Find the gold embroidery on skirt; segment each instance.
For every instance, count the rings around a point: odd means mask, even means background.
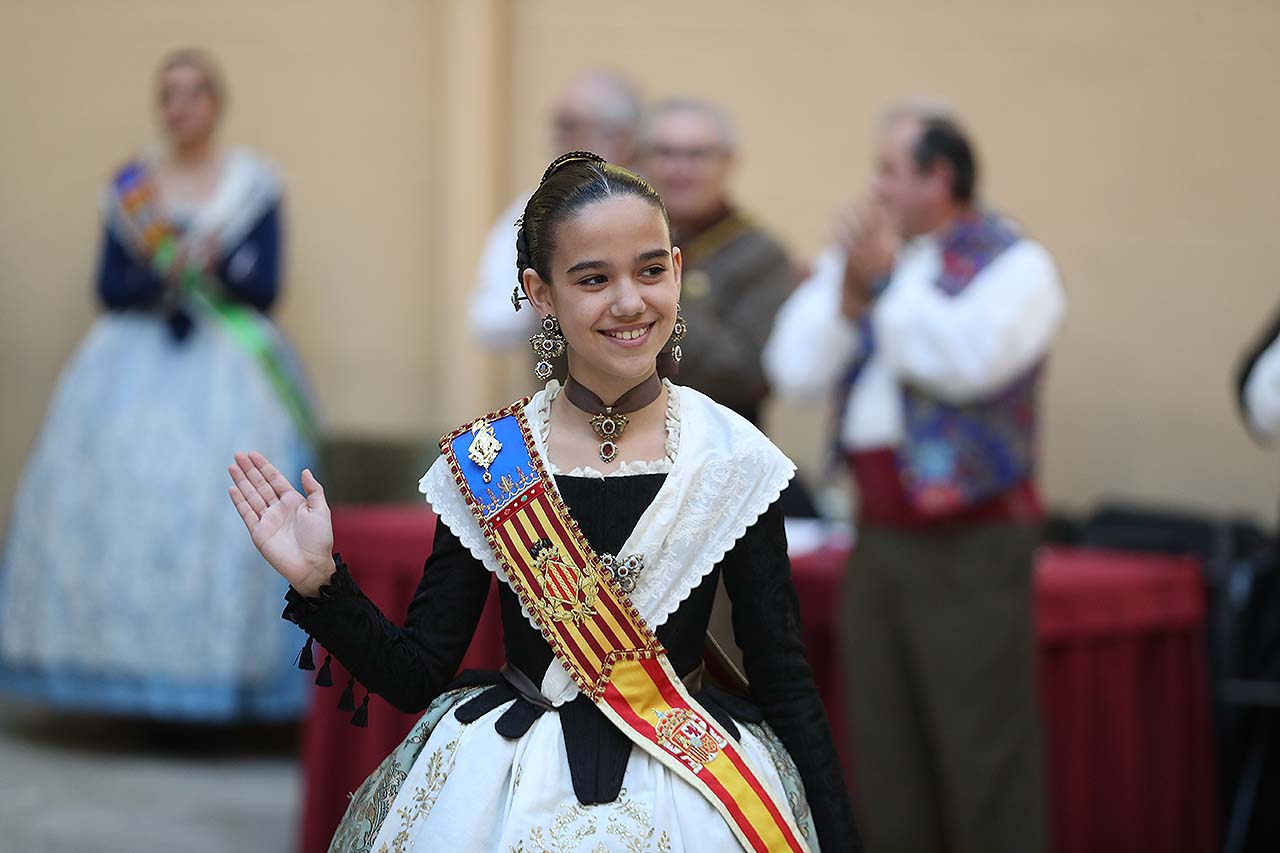
[[[412,805],[398,810],[397,815],[401,820],[400,829],[392,840],[390,849],[385,842],[379,849],[379,853],[407,853],[412,828],[419,819],[426,817],[434,806],[453,767],[453,761],[462,737],[457,737],[432,753],[427,762],[423,786],[415,787]]]
[[[618,840],[607,845],[602,842],[593,847],[591,853],[614,853],[619,850],[628,853],[671,853],[671,840],[666,830],[656,837],[649,808],[642,803],[630,799],[624,787],[615,802],[588,806],[573,801],[558,808],[548,827],[532,827],[524,838],[509,848],[509,853],[567,853],[578,850],[581,841],[600,832],[599,818],[605,819],[605,831]]]

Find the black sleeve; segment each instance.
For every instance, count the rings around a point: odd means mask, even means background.
[[[732,604],[732,620],[736,642],[741,648],[752,697],[796,764],[802,779],[821,847],[825,851],[853,851],[861,849],[839,759],[828,722],[802,643],[798,600],[791,580],[782,512],[777,501],[738,542],[721,564],[726,588]]]
[[[404,627],[396,626],[362,593],[341,560],[328,585],[322,587],[318,598],[306,598],[291,588],[286,596],[288,603],[283,616],[303,628],[372,693],[376,693],[404,712],[422,711],[454,677],[467,650],[486,601],[491,576],[442,521],[437,523],[432,552],[425,564],[423,576],[409,606]]]

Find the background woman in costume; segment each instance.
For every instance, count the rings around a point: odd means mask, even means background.
[[[554,379],[523,408],[533,449],[525,451],[520,433],[504,432],[505,451],[482,425],[459,432],[464,457],[506,466],[540,458],[575,522],[640,617],[657,634],[673,670],[701,706],[724,728],[811,850],[854,851],[858,842],[836,752],[802,644],[778,497],[795,467],[748,422],[699,393],[658,379],[655,366],[679,323],[680,252],[672,246],[661,198],[639,177],[581,152],[555,161],[527,205],[517,241],[521,287],[546,322],[531,342],[540,354],[568,351],[570,379],[563,388]],[[357,791],[330,849],[346,853],[425,844],[457,851],[630,849],[635,851],[728,850],[740,848],[728,823],[703,794],[631,740],[570,680],[531,614],[573,585],[573,565],[545,569],[542,598],[523,606],[443,457],[425,476],[420,487],[440,517],[431,555],[403,626],[394,625],[363,595],[333,549],[333,535],[323,489],[309,471],[302,474],[303,495],[261,454],[237,454],[230,493],[256,545],[291,585],[285,617],[297,622],[366,686],[406,712],[428,710],[408,738]],[[749,697],[700,684],[704,639],[718,580],[722,575],[732,601],[734,624],[750,683]],[[507,664],[502,673],[467,673],[451,685],[487,596],[491,571],[499,575]],[[515,508],[507,475],[490,479]]]
[[[220,146],[215,133],[227,96],[213,59],[193,50],[167,56],[157,71],[157,98],[166,144],[122,167],[107,190],[97,289],[105,309],[64,370],[20,484],[0,565],[0,690],[63,707],[179,721],[286,720],[301,713],[306,679],[290,665],[302,634],[278,618],[278,597],[285,589],[240,532],[235,512],[208,496],[222,475],[220,460],[246,444],[270,448],[285,470],[300,471],[313,455],[311,410],[296,360],[265,315],[278,296],[281,277],[281,186],[273,169],[251,151]],[[120,493],[124,481],[142,486],[135,494]]]

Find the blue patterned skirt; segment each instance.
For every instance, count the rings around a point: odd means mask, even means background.
[[[280,616],[286,584],[259,556],[228,498],[226,468],[236,451],[260,449],[295,481],[314,453],[255,362],[211,322],[198,322],[185,341],[174,340],[159,314],[119,311],[99,318],[64,370],[19,485],[0,561],[0,691],[66,708],[188,721],[225,722],[237,719],[283,720],[299,716],[306,697],[305,675],[291,664],[305,636]],[[264,317],[264,330],[279,335]]]

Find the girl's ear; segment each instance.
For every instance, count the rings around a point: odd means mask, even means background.
[[[556,313],[552,296],[552,289],[550,283],[546,282],[533,268],[527,268],[523,271],[522,278],[523,288],[531,304],[540,316]]]

